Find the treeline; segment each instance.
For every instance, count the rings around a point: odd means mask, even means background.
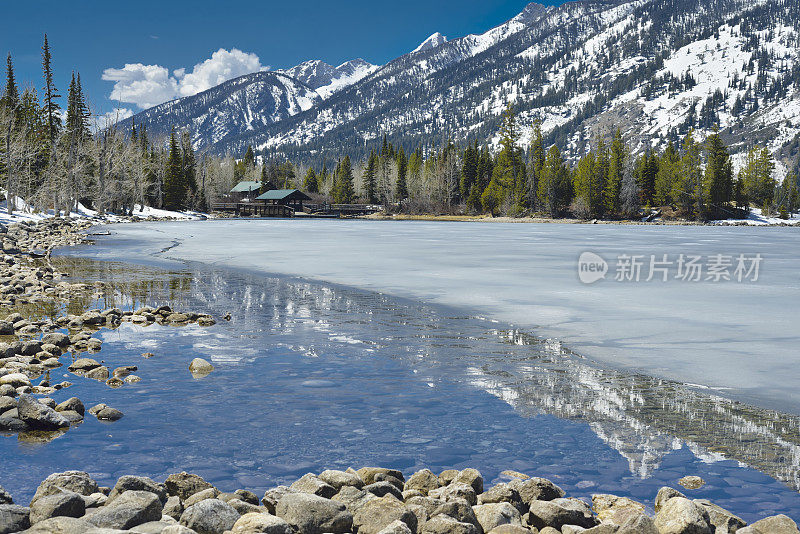
[[[98,211],[130,214],[144,206],[171,209],[207,210],[213,201],[228,192],[234,183],[235,159],[195,155],[189,132],[174,132],[167,138],[150,139],[145,127],[134,126],[128,131],[120,131],[112,121],[104,125],[90,110],[81,86],[80,73],[73,73],[69,82],[65,106],[54,79],[50,45],[45,34],[42,50],[42,76],[40,89],[30,84],[21,89],[15,77],[12,56],[8,55],[6,65],[6,82],[0,100],[0,184],[5,190],[8,212],[24,209],[52,210],[56,213],[77,212],[81,206]]]
[[[348,155],[338,160],[331,173],[325,163],[320,170],[306,168],[301,180],[291,164],[271,164],[274,169],[292,169],[283,173],[282,188],[288,183],[312,193],[318,193],[337,203],[363,202],[383,204],[393,210],[422,213],[456,213],[505,215],[621,219],[650,215],[652,208],[663,208],[678,217],[696,220],[745,217],[751,207],[758,207],[767,214],[788,217],[800,209],[800,199],[796,169],[781,180],[774,179],[776,163],[768,148],[755,146],[749,151],[739,172],[735,173],[729,150],[717,131],[700,143],[691,129],[678,146],[670,142],[663,151],[648,149],[636,157],[617,130],[594,140],[586,154],[571,166],[556,145],[545,147],[540,127],[536,124],[531,145],[525,149],[519,146],[519,131],[513,109],[509,106],[504,113],[498,152],[494,154],[486,147],[479,147],[476,142],[460,148],[450,141],[438,146],[418,147],[408,155],[403,147],[395,147],[383,137],[381,145],[354,166]],[[249,155],[250,175],[256,176],[255,158]],[[277,174],[261,169],[265,184]]]

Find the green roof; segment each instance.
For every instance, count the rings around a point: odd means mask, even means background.
[[[257,200],[282,200],[294,194],[298,194],[297,197],[306,200],[311,198],[306,195],[297,189],[277,189],[268,191],[258,197],[257,196]]]
[[[261,183],[257,181],[242,181],[232,188],[231,192],[236,193],[250,192],[256,190],[260,189]]]

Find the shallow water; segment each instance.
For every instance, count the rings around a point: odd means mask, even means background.
[[[13,436],[0,438],[0,484],[25,503],[41,480],[54,471],[83,468],[107,485],[123,474],[142,474],[160,480],[180,470],[196,472],[225,491],[242,487],[259,492],[312,471],[368,465],[393,466],[409,473],[420,468],[478,467],[488,481],[498,481],[502,470],[511,469],[552,479],[575,497],[608,492],[652,503],[658,489],[688,474],[703,476],[708,485],[687,495],[708,498],[750,520],[781,512],[800,520],[800,494],[790,488],[798,486],[798,419],[713,397],[675,383],[602,369],[556,344],[517,332],[495,321],[465,315],[456,310],[323,283],[220,269],[197,264],[170,271],[136,265],[63,259],[66,270],[116,282],[98,302],[99,306],[172,303],[176,309],[231,313],[233,319],[210,328],[124,325],[115,330],[102,330],[103,350],[95,356],[110,366],[138,364],[142,381],[116,390],[57,369],[76,385],[52,396],[58,401],[77,395],[89,406],[102,401],[125,412],[123,420],[108,425],[91,418],[48,444],[29,444]],[[208,377],[196,381],[187,370],[193,357],[210,359],[217,369]],[[742,461],[761,469],[742,467]]]
[[[643,226],[571,224],[456,223],[343,220],[277,220],[272,219],[133,224],[110,226],[111,234],[96,254],[112,259],[164,257],[260,272],[297,276],[446,305],[499,320],[544,337],[560,339],[572,349],[612,367],[710,387],[731,398],[800,415],[800,329],[796,328],[800,311],[800,228]],[[733,258],[761,256],[758,281],[707,281],[709,258],[719,254]],[[578,257],[587,250],[598,254],[610,263],[606,279],[587,286],[578,281]],[[642,256],[641,281],[615,281],[619,255]],[[676,279],[680,254],[702,256],[702,281],[694,282]],[[672,263],[665,283],[658,273],[648,282],[650,256],[661,259],[665,253]]]

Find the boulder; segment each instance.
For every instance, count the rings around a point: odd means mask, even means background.
[[[219,492],[216,488],[212,487],[198,492],[192,495],[186,499],[183,503],[184,508],[188,508],[204,500],[217,498]]]
[[[126,491],[114,500],[87,517],[87,521],[98,527],[125,530],[147,522],[158,521],[162,518],[163,507],[157,495],[148,491],[133,491]]]
[[[51,332],[43,335],[42,340],[42,344],[51,344],[62,348],[66,347],[70,345],[70,341],[69,337],[65,334],[57,332]]]
[[[737,534],[741,533],[746,534],[796,534],[800,533],[796,523],[790,518],[784,515],[777,515],[760,520],[745,528],[738,530]]]
[[[509,482],[508,486],[517,491],[523,502],[528,503],[535,500],[546,501],[564,497],[565,493],[561,488],[550,481],[543,478],[534,477],[527,479],[516,479]]]
[[[501,525],[493,529],[485,534],[531,534],[531,530],[525,527],[514,525]]]
[[[677,490],[673,488],[669,487],[661,487],[658,492],[655,500],[654,507],[655,512],[658,513],[663,505],[670,499],[676,497],[687,497]]]
[[[295,491],[317,495],[329,499],[337,493],[337,489],[323,481],[315,475],[311,473],[307,473],[291,485],[290,488]]]
[[[40,498],[59,493],[63,490],[70,491],[86,497],[99,492],[99,488],[97,484],[86,472],[76,471],[66,471],[66,472],[50,474],[39,486],[31,502],[33,503]]]
[[[168,477],[164,484],[169,495],[177,495],[182,501],[194,494],[205,489],[214,487],[198,475],[181,472],[182,473],[173,474]]]
[[[441,472],[438,477],[440,486],[445,486],[451,483],[459,473],[459,471],[454,469],[448,469]]]
[[[95,360],[90,358],[80,358],[67,367],[71,372],[85,372],[101,367],[101,364]]]
[[[412,534],[412,531],[406,524],[399,520],[396,520],[391,523],[378,532],[378,534]]]
[[[404,481],[404,478],[401,472],[396,470],[376,467],[365,467],[357,470],[357,474],[361,477],[365,484],[371,484],[375,482],[375,476],[379,474],[389,475],[399,480]]]
[[[180,524],[192,529],[199,534],[221,534],[231,529],[240,517],[239,513],[229,504],[217,499],[206,499],[186,508],[180,519]]]
[[[70,427],[69,421],[52,408],[38,401],[29,395],[21,395],[18,401],[18,407],[19,419],[26,423],[30,427],[37,430],[51,431]]]
[[[404,486],[404,490],[418,490],[426,495],[431,490],[436,489],[440,486],[438,476],[434,474],[428,469],[422,469],[422,470],[415,472],[406,482]]]
[[[162,514],[165,516],[171,517],[174,519],[179,520],[184,510],[183,504],[178,496],[174,495],[169,497],[163,507]]]
[[[84,377],[100,381],[105,381],[109,379],[110,375],[109,369],[105,366],[101,366],[94,369],[84,372]]]
[[[259,501],[257,496],[253,493],[247,490],[239,489],[233,493],[241,500],[248,503],[255,505],[259,505]]]
[[[329,499],[306,493],[287,493],[281,497],[276,506],[276,515],[282,518],[294,528],[298,534],[321,534],[325,533],[342,534],[350,532],[353,526],[353,515],[348,512],[344,504]]]
[[[105,421],[116,421],[122,418],[125,415],[120,411],[104,404],[98,404],[90,409],[89,413],[95,416],[98,420]]]
[[[473,509],[468,502],[462,499],[454,499],[440,504],[431,512],[427,515],[431,517],[441,514],[447,515],[454,518],[460,522],[473,524],[477,527],[480,525]]]
[[[41,521],[30,528],[24,531],[24,534],[83,534],[91,531],[96,528],[84,518],[73,518],[65,517],[55,517]]]
[[[16,533],[27,529],[30,525],[29,518],[30,512],[29,508],[24,507],[12,504],[0,504],[0,534],[7,534]]]
[[[596,494],[592,496],[592,506],[593,510],[597,515],[601,522],[606,520],[620,510],[630,508],[642,513],[646,510],[644,505],[625,497],[620,497],[608,494]]]
[[[360,508],[370,501],[378,498],[375,495],[364,490],[360,490],[352,486],[346,486],[341,489],[339,493],[332,498],[335,501],[343,503],[351,514],[355,514]]]
[[[11,495],[1,486],[0,487],[0,504],[13,504],[13,499]]]
[[[357,473],[349,473],[345,471],[333,470],[326,470],[318,475],[318,479],[331,486],[338,492],[340,490],[345,486],[351,486],[360,489],[365,485],[364,482]]]
[[[364,490],[377,496],[378,497],[382,497],[386,495],[392,495],[398,500],[402,501],[403,499],[402,491],[389,481],[380,481],[367,485],[363,487]]]
[[[0,385],[8,385],[13,388],[17,388],[26,386],[30,387],[31,383],[30,378],[26,375],[22,373],[10,373],[0,377]]]
[[[483,479],[480,472],[477,470],[470,467],[459,472],[457,476],[453,480],[450,484],[466,484],[472,487],[476,494],[483,493]]]
[[[420,534],[480,534],[479,530],[475,525],[468,523],[462,523],[451,517],[443,514],[439,514],[426,521],[422,527]]]
[[[241,515],[245,515],[249,513],[267,513],[266,507],[251,504],[243,501],[237,498],[226,501]]]
[[[559,530],[565,525],[576,525],[585,528],[590,528],[597,525],[598,521],[594,516],[590,507],[584,502],[578,499],[559,498],[548,501],[534,500],[529,503],[529,511],[526,516],[528,524],[540,529],[549,526]]]
[[[466,484],[453,482],[449,485],[429,491],[428,495],[431,497],[447,501],[457,498],[464,499],[472,506],[477,505],[477,495],[472,486]]]
[[[167,493],[163,486],[155,482],[151,479],[147,477],[141,477],[129,475],[125,475],[120,477],[112,490],[108,496],[108,503],[112,502],[126,491],[147,491],[157,495],[162,504],[166,502],[167,498]]]
[[[282,519],[272,515],[263,513],[248,513],[240,517],[236,522],[231,530],[235,534],[253,534],[257,533],[272,534],[293,534],[291,526]]]
[[[197,534],[195,531],[187,527],[177,524],[179,525],[170,525],[165,528],[161,532],[161,534]]]
[[[353,525],[360,534],[376,534],[381,530],[396,520],[399,520],[406,524],[415,533],[417,529],[417,520],[416,515],[412,512],[401,502],[391,496],[386,496],[369,501],[356,512],[353,516]]]
[[[83,496],[71,491],[62,491],[55,494],[40,498],[31,503],[30,512],[30,520],[31,524],[36,524],[49,518],[62,516],[78,518],[83,516],[86,508]]]
[[[200,358],[196,358],[191,361],[189,368],[190,371],[195,378],[201,378],[206,376],[210,374],[214,369],[213,365],[212,365],[207,361]]]
[[[500,483],[478,496],[478,504],[489,504],[505,502],[510,503],[522,513],[527,512],[527,505],[524,504],[521,497],[517,491],[505,483]]]
[[[709,513],[702,507],[684,497],[673,497],[663,504],[656,516],[655,524],[660,534],[713,534],[713,529],[710,525]]]
[[[518,510],[508,502],[494,503],[475,506],[473,508],[476,517],[484,532],[488,532],[501,525],[515,525],[522,526],[521,516]]]
[[[697,499],[692,502],[703,507],[709,516],[710,523],[715,529],[718,534],[726,533],[724,534],[736,532],[739,529],[744,527],[748,524],[744,520],[721,507],[712,503],[705,499]]]
[[[266,491],[264,496],[261,500],[261,502],[267,509],[269,513],[275,515],[275,510],[277,503],[282,497],[288,493],[296,493],[295,491],[286,486],[281,485]]]
[[[686,488],[691,490],[698,489],[705,485],[705,481],[701,477],[697,476],[685,476],[678,480],[678,484]]]

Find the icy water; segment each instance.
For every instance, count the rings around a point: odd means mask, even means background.
[[[312,471],[368,465],[393,466],[409,473],[423,467],[434,469],[477,467],[489,482],[501,481],[500,471],[511,469],[553,479],[574,497],[608,492],[652,503],[659,488],[689,474],[702,476],[708,484],[687,494],[710,499],[751,521],[777,512],[800,520],[800,428],[796,417],[737,403],[671,382],[636,374],[604,369],[553,342],[531,336],[503,324],[455,309],[324,283],[191,263],[174,267],[60,258],[65,270],[115,282],[97,304],[102,307],[171,303],[175,308],[233,315],[211,328],[121,325],[117,330],[102,330],[103,348],[96,356],[109,366],[138,365],[141,382],[116,389],[57,370],[76,385],[52,396],[58,401],[77,395],[89,406],[103,401],[126,413],[121,421],[107,425],[89,417],[82,425],[49,442],[33,442],[13,436],[0,437],[0,484],[25,503],[41,480],[56,470],[85,469],[107,486],[123,474],[138,474],[160,479],[180,470],[198,473],[225,491],[243,487],[259,492]],[[195,380],[188,371],[188,362],[196,356],[211,360],[217,369],[205,379]],[[74,252],[103,257],[113,241]]]
[[[113,245],[97,251],[101,258],[149,257],[168,247],[160,256],[256,271],[297,276],[446,305],[508,323],[539,336],[560,339],[572,349],[612,367],[709,387],[730,397],[800,415],[800,228],[777,228],[413,222],[346,220],[276,220],[272,219],[122,225],[111,228]],[[606,278],[588,286],[578,280],[578,257],[585,252],[596,253],[609,263]],[[678,278],[680,256],[700,256],[700,281]],[[743,275],[740,283],[735,275],[739,256],[750,258],[761,255],[757,281]],[[615,281],[623,254],[637,259],[640,280]],[[715,282],[711,268],[717,255],[732,265],[717,271],[732,279]],[[670,266],[656,264],[650,282],[650,259],[661,262],[666,254]]]

